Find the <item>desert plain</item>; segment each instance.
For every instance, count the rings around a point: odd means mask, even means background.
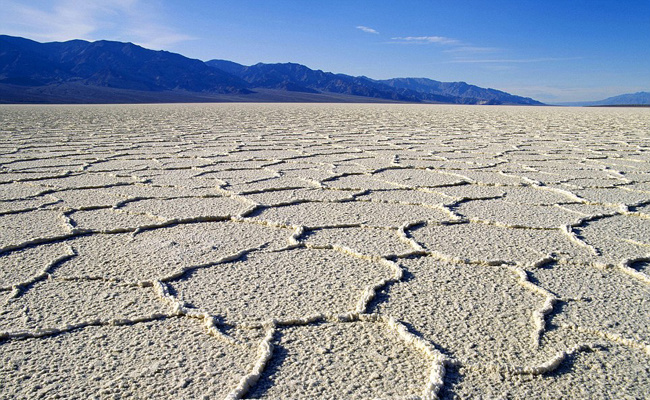
[[[642,399],[650,393],[650,117],[649,109],[410,105],[258,104],[190,104],[182,105],[40,106],[0,106],[0,398],[341,399],[574,398]]]

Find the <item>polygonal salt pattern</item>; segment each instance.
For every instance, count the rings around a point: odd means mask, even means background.
[[[0,374],[1,398],[310,398],[381,399],[524,398],[645,398],[649,385],[650,330],[648,326],[650,237],[650,155],[647,143],[650,117],[644,109],[477,107],[429,105],[299,104],[189,104],[185,105],[39,106],[0,106]]]
[[[262,323],[269,319],[286,320],[296,320],[302,317],[323,314],[342,314],[355,311],[366,288],[391,277],[394,273],[390,266],[377,262],[361,259],[332,250],[320,249],[295,249],[277,252],[259,252],[248,255],[239,260],[193,271],[170,283],[179,298],[193,306],[221,317],[229,324]]]
[[[544,298],[518,285],[516,277],[507,268],[500,266],[475,266],[451,264],[428,257],[415,260],[406,260],[402,262],[408,272],[409,279],[391,286],[382,302],[377,305],[377,312],[395,317],[412,325],[413,329],[449,355],[466,362],[475,363],[486,363],[517,364],[530,357],[531,337],[534,327],[531,318],[533,311],[542,305]]]
[[[188,269],[221,261],[225,258],[250,250],[262,247],[283,247],[291,232],[286,229],[273,228],[258,224],[227,222],[207,222],[175,225],[151,230],[145,230],[134,235],[130,233],[84,236],[69,242],[78,255],[60,265],[54,272],[54,276],[63,278],[82,277],[122,280],[129,282],[148,282],[181,274]]]

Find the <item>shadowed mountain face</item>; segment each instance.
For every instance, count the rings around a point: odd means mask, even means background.
[[[492,89],[485,89],[462,82],[447,83],[421,78],[401,78],[381,81],[312,69],[296,63],[243,65],[223,60],[200,61],[165,51],[154,51],[129,43],[106,41],[89,42],[81,40],[63,42],[41,43],[23,38],[0,35],[0,103],[105,103],[247,101],[326,101],[349,102],[367,101],[468,104],[507,104],[542,105],[536,101]]]
[[[236,93],[249,92],[246,88],[247,84],[240,79],[223,71],[209,67],[199,60],[190,59],[175,53],[149,50],[130,43],[104,41],[90,42],[75,40],[66,42],[40,43],[25,39],[6,36],[0,36],[0,83],[30,86],[42,86],[67,83],[78,83],[86,85],[144,91],[183,90],[193,92],[224,93]]]

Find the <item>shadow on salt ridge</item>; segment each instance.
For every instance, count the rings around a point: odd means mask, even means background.
[[[396,189],[394,190],[374,190],[371,192],[355,198],[358,200],[365,200],[382,202],[395,203],[426,205],[434,207],[444,204],[452,202],[453,198],[436,192],[427,192],[419,190],[405,189]]]
[[[301,201],[329,201],[352,200],[355,193],[350,191],[333,190],[303,189],[294,189],[268,190],[255,193],[249,193],[241,196],[260,204],[271,206],[284,204]]]
[[[390,229],[376,228],[368,228],[329,228],[310,231],[301,238],[304,243],[318,247],[333,246],[345,248],[369,257],[387,257],[412,253],[417,250],[409,244],[404,242],[400,238],[398,231]]]
[[[160,218],[164,220],[184,219],[216,217],[221,217],[226,218],[232,216],[238,215],[251,207],[253,204],[228,197],[193,197],[191,198],[161,199],[154,199],[140,200],[126,203],[120,210],[133,214],[144,214]]]
[[[373,174],[373,178],[382,180],[400,187],[435,187],[464,184],[469,180],[459,175],[438,171],[423,169],[386,169]]]
[[[512,398],[516,399],[533,398],[537,399],[582,398],[600,398],[615,399],[634,398],[638,399],[647,397],[647,389],[650,385],[650,374],[647,367],[647,356],[623,346],[608,345],[593,352],[579,352],[569,357],[552,373],[540,375],[507,375],[496,373],[488,373],[480,369],[450,367],[447,372],[446,379],[447,384],[441,393],[440,399],[448,400],[460,398]]]
[[[72,175],[65,177],[53,179],[46,179],[34,182],[33,183],[38,184],[44,187],[63,189],[77,189],[87,187],[94,188],[122,184],[124,185],[142,182],[142,179],[138,179],[130,176],[126,177],[120,176],[120,177],[109,174],[101,173],[79,173],[81,174]]]
[[[269,190],[286,189],[315,188],[319,188],[321,186],[314,182],[304,179],[288,177],[274,177],[266,179],[240,183],[228,184],[222,187],[226,190],[238,193],[246,194],[248,192],[253,192]]]
[[[322,183],[323,186],[328,188],[344,190],[354,190],[358,191],[363,190],[385,190],[403,187],[403,185],[392,183],[366,175],[346,175],[332,179],[324,180]]]
[[[575,214],[557,207],[550,205],[537,205],[513,203],[506,200],[496,199],[494,200],[476,200],[464,202],[456,207],[455,211],[459,214],[466,217],[471,220],[477,220],[499,224],[504,226],[513,227],[544,228],[549,229],[557,228],[574,222],[577,218]]]

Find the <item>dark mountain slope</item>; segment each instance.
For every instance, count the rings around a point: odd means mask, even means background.
[[[36,86],[41,86],[74,82],[87,85],[146,91],[184,90],[192,92],[223,93],[236,93],[249,92],[246,88],[247,84],[240,79],[223,71],[208,66],[200,60],[195,60],[173,53],[149,50],[133,44],[107,41],[88,42],[79,40],[66,42],[38,43],[26,39],[0,36],[0,83]]]

